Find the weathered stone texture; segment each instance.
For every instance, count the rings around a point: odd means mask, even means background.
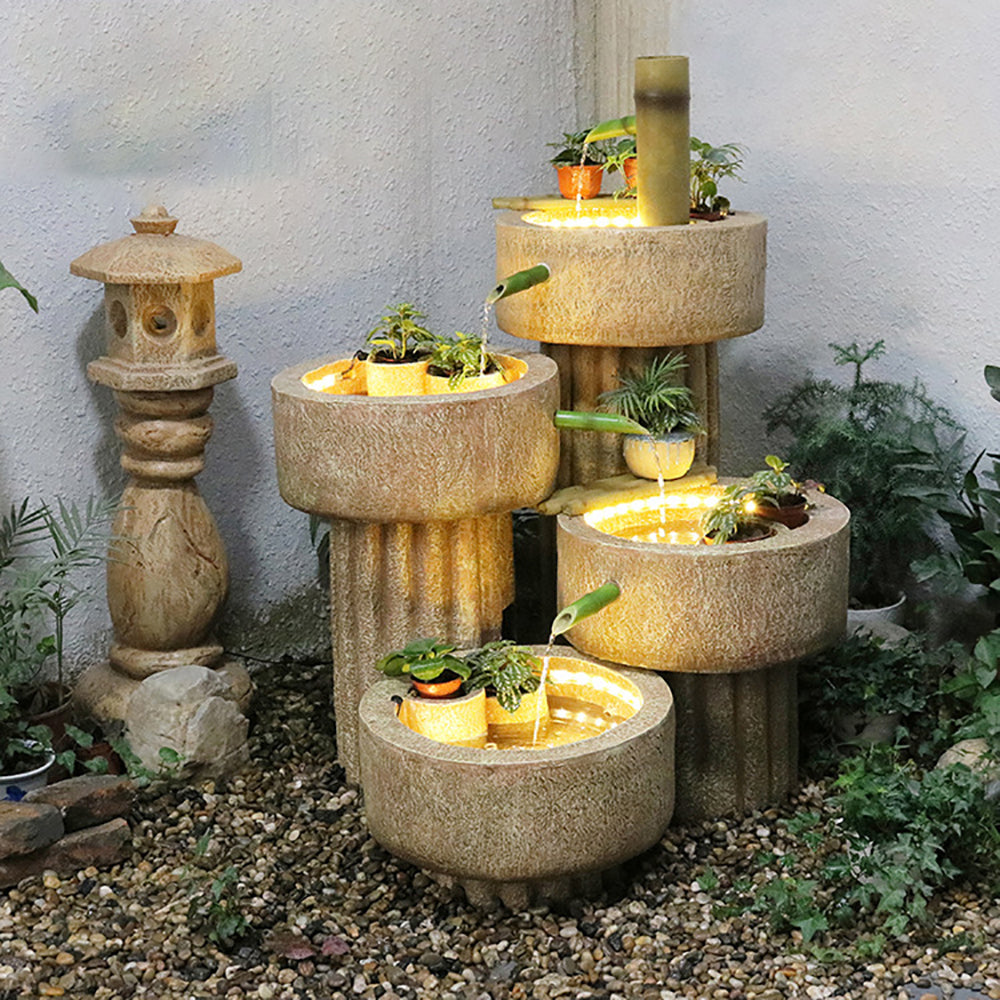
[[[62,874],[68,874],[89,866],[102,867],[117,864],[131,853],[131,835],[128,824],[124,819],[118,818],[97,826],[70,833],[47,847],[26,855],[6,858],[0,862],[0,888],[6,888],[16,884],[23,879],[50,870]]]
[[[811,507],[808,524],[757,542],[719,545],[658,545],[616,538],[586,524],[582,517],[558,519],[559,601],[564,604],[612,579],[619,583],[622,595],[603,611],[580,622],[567,635],[576,648],[609,661],[635,667],[682,672],[722,673],[757,669],[795,661],[840,641],[846,622],[849,511],[826,494],[810,493]]]
[[[31,853],[46,847],[60,838],[64,832],[64,822],[57,807],[43,803],[0,801],[0,859]]]
[[[497,303],[496,314],[499,328],[521,338],[560,344],[643,347],[701,344],[751,333],[763,324],[767,222],[763,216],[741,211],[720,222],[645,228],[545,228],[525,222],[519,213],[505,212],[497,215],[497,280],[542,261],[550,265],[552,275],[548,281]]]
[[[127,817],[131,809],[135,793],[135,786],[128,778],[111,775],[79,775],[29,793],[25,798],[26,802],[43,803],[56,808],[60,811],[66,831],[70,832],[92,826],[96,826],[118,817]]]

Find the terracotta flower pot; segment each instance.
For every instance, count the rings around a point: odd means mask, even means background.
[[[563,197],[567,199],[575,199],[579,197],[585,199],[591,199],[600,194],[603,175],[603,167],[588,165],[567,165],[557,167],[559,189]]]
[[[446,698],[456,693],[462,685],[462,678],[455,675],[439,680],[424,682],[411,678],[411,686],[424,698]]]
[[[365,363],[367,394],[373,396],[423,395],[425,391],[425,380],[429,361],[425,359],[411,362],[374,361],[370,357]]]
[[[622,168],[628,190],[635,189],[637,182],[637,157],[629,157],[623,163]]]
[[[795,498],[795,502],[778,506],[762,503],[756,505],[755,512],[761,518],[779,523],[791,529],[802,526],[808,520],[807,499],[799,493]]]

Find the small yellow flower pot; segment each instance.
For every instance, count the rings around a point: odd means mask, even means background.
[[[696,446],[696,436],[686,433],[674,433],[653,438],[637,434],[624,435],[623,454],[628,468],[637,477],[654,480],[661,474],[664,480],[679,479],[687,473],[694,461]]]
[[[487,735],[485,692],[481,689],[461,698],[454,699],[405,697],[399,708],[398,719],[410,729],[432,740],[453,745],[477,747],[485,746]]]
[[[365,363],[367,394],[373,396],[423,395],[425,391],[425,384],[428,360],[402,363],[379,362],[369,359]]]
[[[522,695],[520,704],[515,712],[511,713],[504,709],[495,696],[486,698],[486,720],[489,728],[501,727],[534,725],[537,717],[544,722],[549,716],[549,709],[544,686],[540,686],[535,692]]]

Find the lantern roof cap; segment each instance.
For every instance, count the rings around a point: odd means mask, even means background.
[[[140,215],[130,220],[135,230],[131,235],[94,247],[71,262],[70,269],[72,274],[110,284],[154,284],[201,283],[242,270],[242,261],[214,243],[174,232],[178,220],[169,214],[163,205],[146,207]]]

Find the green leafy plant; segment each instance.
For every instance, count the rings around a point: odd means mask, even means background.
[[[64,687],[63,674],[64,618],[83,594],[72,579],[73,571],[105,560],[110,539],[107,526],[118,504],[91,500],[82,512],[75,506],[59,502],[56,514],[46,505],[32,509],[26,500],[0,520],[0,770],[11,773],[47,754],[52,737],[46,728],[29,724],[26,709],[47,658],[55,655],[60,689]],[[26,554],[25,548],[47,536],[50,548],[47,556]]]
[[[609,149],[608,142],[604,140],[589,143],[585,141],[589,130],[583,130],[578,132],[568,133],[563,133],[563,140],[559,142],[548,143],[547,145],[559,150],[549,161],[555,166],[601,166],[606,162]]]
[[[744,540],[757,536],[767,527],[756,512],[753,496],[748,494],[745,484],[735,483],[725,488],[718,501],[705,512],[701,527],[703,535],[716,544]]]
[[[465,680],[469,679],[470,667],[465,660],[454,655],[455,645],[436,638],[422,638],[410,642],[403,649],[391,652],[380,659],[376,665],[378,670],[390,677],[408,676],[426,682],[437,680],[445,671],[450,671]]]
[[[994,626],[1000,626],[1000,453],[980,453],[964,476],[956,498],[946,498],[938,506],[938,512],[947,524],[957,551],[934,554],[913,567],[920,581],[933,580],[945,590],[957,590],[956,582],[964,580],[982,590],[982,601],[992,616]],[[1000,400],[1000,367],[986,366],[984,375],[993,397]],[[985,457],[989,462],[985,469],[979,468]]]
[[[457,388],[465,379],[497,371],[499,367],[496,357],[487,352],[484,359],[484,347],[482,338],[457,331],[453,338],[441,337],[436,339],[431,352],[429,374],[448,377],[450,388]]]
[[[34,312],[38,313],[38,302],[34,295],[18,282],[16,278],[0,263],[0,290],[10,287],[20,292]]]
[[[467,683],[469,691],[485,688],[494,692],[500,705],[508,712],[513,713],[518,709],[523,695],[536,691],[540,685],[541,660],[527,649],[508,640],[499,640],[487,644],[470,654],[468,661],[472,670]]]
[[[937,691],[951,665],[950,650],[927,652],[916,635],[891,645],[872,635],[861,633],[852,635],[802,664],[800,671],[800,726],[807,765],[811,771],[822,771],[843,757],[845,749],[856,751],[855,737],[876,717],[899,716],[900,725],[929,722]]]
[[[738,179],[743,165],[744,148],[737,144],[730,143],[715,147],[692,136],[690,140],[691,159],[690,166],[690,204],[692,212],[727,215],[730,209],[730,200],[718,194],[719,182],[723,179]]]
[[[624,184],[614,191],[615,199],[626,198],[635,198],[637,194],[637,186],[634,182],[630,185],[625,177],[626,172],[625,161],[637,158],[636,143],[634,136],[628,136],[613,144],[605,162],[605,171],[608,175],[618,172],[622,173]]]
[[[207,892],[197,888],[189,904],[188,919],[205,930],[209,939],[219,945],[228,948],[248,930],[249,923],[243,911],[241,886],[238,869],[231,864],[208,883]],[[203,852],[202,842],[199,842],[198,848]]]
[[[797,481],[786,470],[790,466],[775,455],[766,455],[765,462],[768,468],[753,473],[749,478],[746,485],[746,493],[754,498],[755,502],[778,507],[794,502],[802,497],[803,484]]]
[[[910,562],[934,549],[929,527],[936,508],[956,491],[964,454],[964,432],[946,409],[933,403],[920,383],[905,384],[867,379],[863,367],[886,352],[881,339],[869,347],[831,345],[836,365],[854,367],[854,378],[845,385],[809,376],[784,394],[764,412],[768,431],[785,430],[794,437],[788,451],[790,462],[806,476],[824,483],[827,491],[851,508],[851,594],[858,603],[869,605],[893,604],[907,577]]]
[[[395,361],[402,361],[430,351],[435,338],[429,330],[419,324],[418,320],[425,318],[425,314],[417,310],[413,304],[404,302],[390,308],[388,312],[381,317],[380,323],[367,334],[365,343],[370,347],[369,357]]]
[[[678,382],[680,374],[687,366],[682,353],[671,353],[651,361],[643,367],[626,371],[619,375],[618,386],[601,394],[598,399],[602,409],[625,416],[642,426],[654,437],[676,432],[695,434],[703,433],[704,429],[694,406],[691,390]]]

